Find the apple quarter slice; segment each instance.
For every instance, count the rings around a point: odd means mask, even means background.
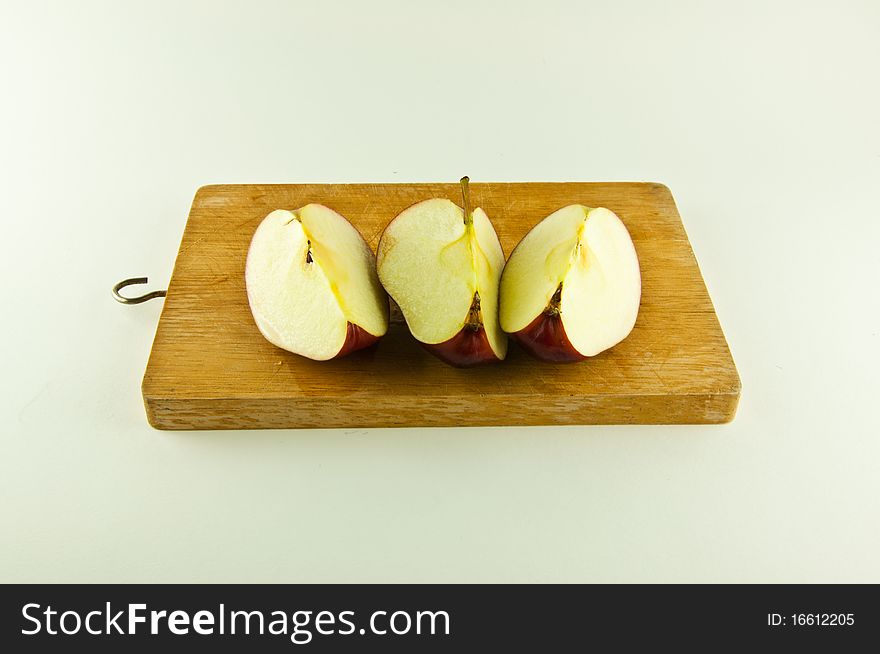
[[[622,341],[633,329],[638,313],[641,294],[641,280],[638,258],[628,231],[620,219],[609,209],[570,205],[551,214],[535,226],[514,249],[503,272],[500,287],[500,326],[529,352],[541,359],[561,362],[581,360],[598,354]]]
[[[485,212],[479,208],[468,214],[451,200],[436,198],[420,202],[402,211],[385,229],[380,239],[377,255],[378,274],[382,284],[400,308],[412,335],[434,354],[451,365],[462,367],[505,359],[508,337],[502,332],[498,319],[498,287],[504,264],[504,254],[494,228]],[[462,183],[466,193],[466,179]]]
[[[255,232],[248,251],[245,276],[248,299],[256,325],[265,338],[278,347],[315,360],[326,360],[339,357],[372,344],[388,330],[388,299],[378,280],[373,253],[359,233],[343,216],[320,204],[309,204],[295,211],[277,210],[266,216]]]

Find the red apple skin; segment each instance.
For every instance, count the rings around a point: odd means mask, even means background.
[[[348,322],[346,336],[345,340],[341,348],[334,358],[339,358],[358,350],[368,347],[376,343],[380,337],[371,334],[358,325]]]
[[[572,346],[566,334],[559,311],[545,311],[538,315],[531,323],[521,330],[512,334],[512,338],[524,349],[536,358],[546,361],[560,363],[568,363],[581,361],[587,358]]]
[[[422,344],[427,350],[445,362],[456,367],[468,367],[500,361],[493,351],[488,341],[485,330],[481,325],[476,329],[467,325],[451,338],[439,344]]]

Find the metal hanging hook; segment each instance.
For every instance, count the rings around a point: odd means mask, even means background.
[[[130,278],[117,283],[112,289],[112,294],[115,300],[123,304],[130,305],[139,304],[155,298],[164,297],[168,294],[166,290],[156,290],[137,297],[130,298],[122,296],[119,291],[126,286],[138,284],[145,284],[149,281],[147,277],[140,277],[138,278]]]

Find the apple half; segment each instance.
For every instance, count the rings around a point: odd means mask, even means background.
[[[384,230],[378,245],[377,268],[381,283],[398,305],[412,335],[437,357],[454,366],[465,367],[504,359],[507,349],[507,337],[501,329],[498,318],[498,288],[504,264],[504,254],[495,231],[486,213],[479,208],[469,212],[466,178],[462,180],[465,210],[450,200],[436,198],[420,202],[404,210]]]
[[[500,324],[523,348],[540,359],[557,362],[579,361],[598,354],[622,341],[633,329],[638,313],[641,294],[641,280],[638,258],[628,231],[620,219],[609,209],[571,205],[556,211],[537,224],[517,245],[505,266],[500,285]]]
[[[268,341],[281,348],[315,360],[326,360],[342,356],[372,344],[387,332],[389,310],[387,297],[378,280],[373,253],[360,234],[343,216],[320,204],[309,204],[294,211],[274,210],[261,222],[253,236],[247,256],[245,278],[249,304],[257,327]]]

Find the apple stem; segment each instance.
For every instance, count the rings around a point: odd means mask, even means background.
[[[307,242],[307,250],[306,259],[305,259],[307,264],[313,262],[313,259],[311,253],[311,242],[309,239]]]
[[[472,219],[470,208],[469,187],[469,176],[463,176],[460,180],[462,195],[464,214],[464,221],[465,225],[471,225]]]

